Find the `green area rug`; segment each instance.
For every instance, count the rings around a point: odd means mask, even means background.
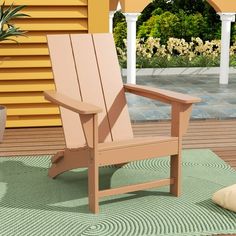
[[[19,235],[25,236],[42,235],[58,236],[62,235],[91,236],[106,236],[165,235],[207,235],[225,233],[236,233],[236,213],[225,210],[211,202],[211,196],[218,189],[236,183],[236,172],[228,165],[209,150],[185,150],[183,154],[183,195],[178,198],[171,196],[168,192],[169,188],[165,187],[105,198],[100,201],[100,215],[89,214],[87,202],[87,169],[69,171],[54,180],[47,178],[47,171],[50,161],[50,156],[32,156],[4,158],[0,158],[0,236]],[[167,177],[169,173],[169,157],[131,163],[120,169],[110,168],[100,168],[101,188],[116,187],[121,185]]]

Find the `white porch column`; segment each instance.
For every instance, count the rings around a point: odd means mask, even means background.
[[[113,20],[115,12],[116,11],[110,11],[109,14],[109,33],[113,33]]]
[[[125,14],[127,25],[127,83],[137,84],[136,83],[136,24],[138,17],[141,14],[139,13],[125,13],[124,16]]]
[[[221,51],[220,70],[220,76],[219,83],[222,84],[228,84],[229,72],[229,58],[230,42],[231,22],[234,22],[235,20],[235,13],[218,13],[222,22],[221,37]]]

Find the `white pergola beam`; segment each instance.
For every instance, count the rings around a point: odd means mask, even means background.
[[[115,12],[116,11],[110,11],[109,14],[109,33],[113,33],[113,20]]]
[[[235,20],[235,13],[218,13],[222,22],[221,37],[221,49],[220,68],[220,76],[219,83],[222,84],[228,84],[229,76],[229,68],[230,48],[230,38],[231,26],[231,22],[234,22]]]
[[[141,14],[139,13],[125,13],[124,16],[125,14],[127,25],[127,83],[136,84],[136,24],[138,17]]]

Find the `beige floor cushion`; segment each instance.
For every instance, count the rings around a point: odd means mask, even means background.
[[[232,211],[236,212],[236,184],[235,184],[228,187],[222,189],[218,191],[213,195],[212,199],[214,202],[222,207]]]

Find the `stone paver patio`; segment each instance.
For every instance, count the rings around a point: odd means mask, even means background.
[[[202,98],[202,102],[194,105],[191,119],[225,119],[236,118],[236,73],[230,76],[229,85],[219,85],[219,75],[182,75],[160,76],[137,76],[137,84],[161,88],[194,95]],[[127,99],[129,107],[130,116],[133,121],[142,121],[163,120],[170,119],[170,106],[159,102],[144,98],[131,94],[127,94]]]

